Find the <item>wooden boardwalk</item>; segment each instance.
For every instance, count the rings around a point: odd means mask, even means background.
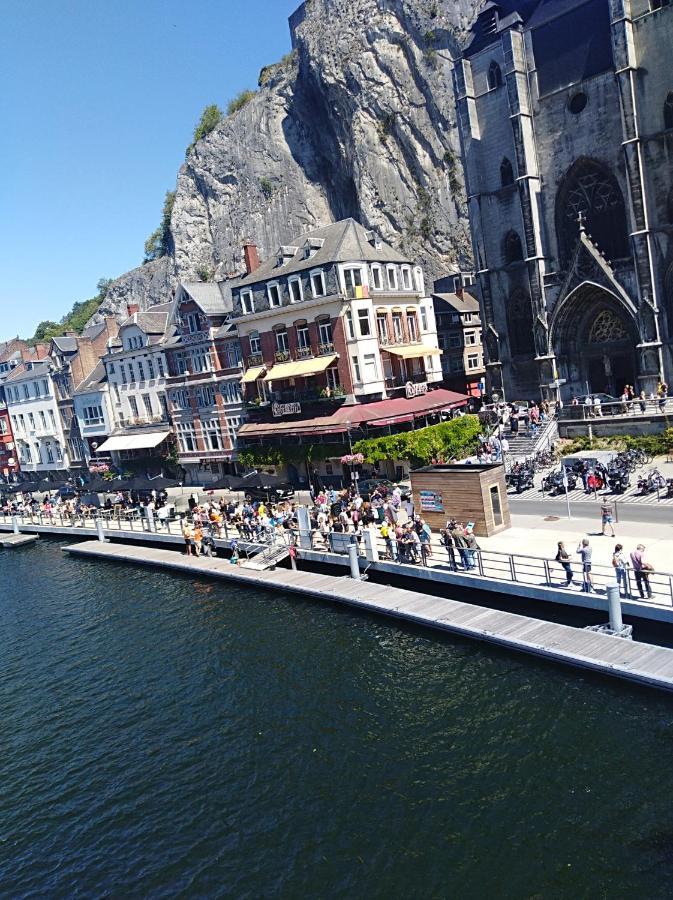
[[[344,604],[467,637],[492,643],[509,649],[661,689],[673,690],[673,649],[635,642],[503,611],[493,610],[465,603],[344,577],[281,569],[270,571],[255,571],[235,566],[225,559],[188,557],[170,550],[89,541],[65,548],[72,555],[150,566],[202,577],[221,579],[260,588],[302,594]],[[607,618],[607,614],[597,613],[597,623]]]

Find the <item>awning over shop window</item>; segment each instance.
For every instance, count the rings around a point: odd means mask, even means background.
[[[265,382],[284,380],[288,378],[306,377],[323,372],[338,358],[336,353],[325,356],[291,362],[281,363],[272,367],[263,378]]]
[[[113,436],[104,442],[97,450],[98,454],[111,451],[139,449],[147,449],[156,447],[169,436],[170,431],[163,431],[159,432],[150,432]]]
[[[414,345],[402,346],[388,346],[383,348],[392,354],[400,357],[404,359],[416,358],[426,356],[432,356],[441,355],[442,351],[438,348],[427,345],[419,344]]]
[[[242,379],[242,383],[246,384],[256,381],[265,370],[265,366],[250,367],[245,373]]]

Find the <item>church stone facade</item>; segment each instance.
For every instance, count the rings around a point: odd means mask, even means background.
[[[668,0],[507,0],[484,3],[473,27],[471,42],[453,69],[475,259],[478,270],[490,390],[511,399],[603,392],[618,396],[626,383],[650,392],[662,378],[673,384],[673,6]]]

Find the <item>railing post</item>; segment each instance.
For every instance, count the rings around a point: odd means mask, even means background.
[[[97,534],[97,540],[100,542],[106,542],[104,531],[103,522],[101,518],[97,517],[95,521]]]
[[[482,556],[480,551],[476,551],[476,555],[479,573],[483,578],[484,574],[483,561]]]
[[[12,516],[12,520],[11,518],[13,531],[14,534],[18,534],[20,533],[19,529],[19,525],[17,516]]]
[[[544,566],[546,583],[551,586],[551,578],[549,562],[547,559],[543,559]]]
[[[623,624],[619,591],[619,587],[615,584],[610,584],[606,589],[609,607],[609,617],[610,627],[613,632],[620,633],[623,629]]]
[[[511,553],[509,556],[510,570],[512,582],[516,582],[517,578],[515,568],[514,557]]]
[[[348,551],[350,566],[351,577],[356,580],[360,580],[359,559],[358,548],[357,543],[354,541],[348,545]]]

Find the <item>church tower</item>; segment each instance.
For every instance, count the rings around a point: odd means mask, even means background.
[[[661,379],[673,382],[673,68],[669,62],[673,39],[673,6],[666,0],[490,0],[482,6],[472,30],[472,40],[454,67],[454,84],[463,153],[475,263],[478,272],[490,389],[509,399],[602,392],[618,396],[626,383],[650,393]]]

